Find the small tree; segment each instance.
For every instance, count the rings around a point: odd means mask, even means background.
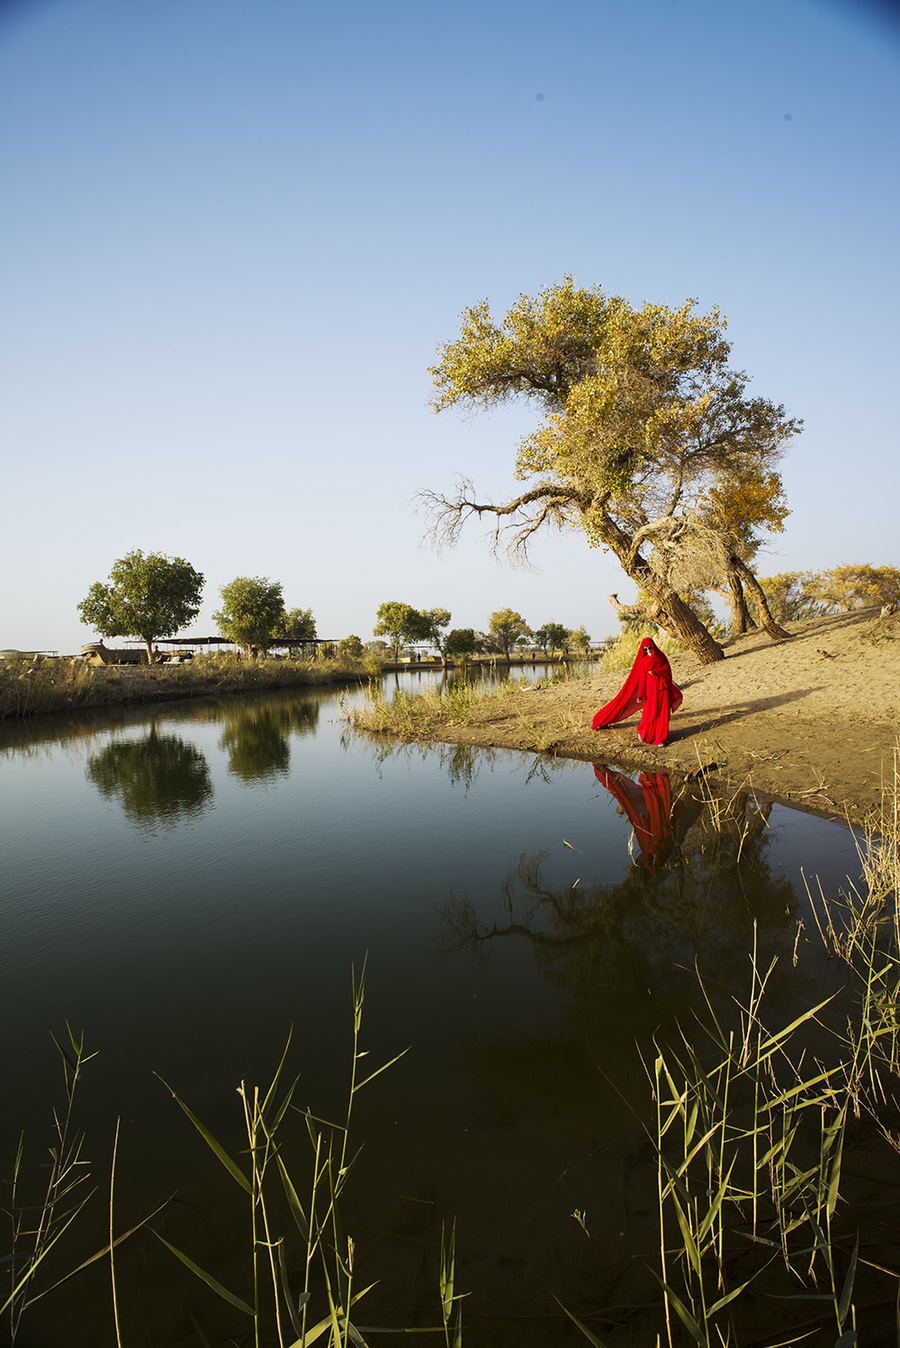
[[[535,631],[534,636],[535,641],[545,655],[550,651],[562,648],[568,637],[568,630],[563,624],[550,622],[544,625]]]
[[[358,635],[352,634],[338,641],[336,651],[337,658],[353,661],[361,661],[365,653],[362,641]]]
[[[385,636],[389,638],[395,664],[399,659],[399,649],[402,644],[427,639],[429,630],[426,620],[421,613],[408,604],[398,601],[388,601],[379,606],[377,613],[377,622],[373,630],[373,636]]]
[[[531,636],[531,632],[526,622],[518,612],[507,608],[491,614],[489,622],[489,634],[496,643],[500,654],[505,661],[509,661],[511,648],[520,640]]]
[[[265,654],[274,637],[281,632],[286,617],[281,583],[261,577],[237,577],[220,589],[222,608],[213,615],[222,635],[248,650],[255,645]]]
[[[442,629],[447,627],[451,619],[451,614],[449,610],[442,608],[436,608],[421,612],[423,636],[419,639],[431,641],[440,653],[442,666],[447,665],[446,636]]]
[[[570,633],[571,644],[580,654],[585,655],[590,648],[591,638],[583,625],[578,629]]]
[[[765,592],[775,620],[780,623],[799,620],[818,616],[820,612],[819,606],[809,592],[809,585],[816,579],[809,573],[788,571],[759,579]]]
[[[204,577],[182,558],[173,558],[157,553],[145,555],[136,549],[115,562],[111,568],[108,584],[95,583],[78,607],[83,622],[104,637],[137,637],[146,643],[149,662],[153,661],[153,643],[156,639],[171,637],[195,619],[199,610]]]
[[[470,659],[477,649],[477,639],[474,629],[452,629],[446,636],[442,653],[445,657],[464,663]]]
[[[286,613],[279,634],[295,641],[313,641],[317,638],[316,623],[311,609],[294,608]]]

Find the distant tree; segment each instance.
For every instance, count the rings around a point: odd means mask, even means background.
[[[477,648],[477,639],[474,629],[452,629],[447,635],[444,643],[443,654],[447,658],[463,662],[471,658]]]
[[[153,661],[153,643],[156,639],[171,637],[196,618],[205,577],[182,558],[173,558],[157,553],[145,555],[136,549],[113,563],[107,584],[95,583],[78,607],[83,622],[104,637],[137,637],[146,643],[149,661]]]
[[[362,660],[365,653],[362,641],[358,635],[352,634],[338,641],[336,649],[337,658],[355,661]]]
[[[561,623],[546,623],[534,632],[534,640],[545,655],[550,651],[563,648],[569,634],[568,629]]]
[[[591,638],[583,625],[580,628],[570,634],[571,643],[580,654],[586,654],[590,647]]]
[[[526,622],[519,613],[509,608],[491,613],[489,624],[489,634],[497,644],[497,648],[503,659],[509,661],[510,651],[520,640],[531,636],[531,632]]]
[[[421,612],[423,636],[417,639],[430,641],[439,651],[443,667],[447,664],[446,638],[443,629],[447,627],[451,619],[451,614],[449,610],[442,608],[435,608]]]
[[[869,564],[858,564],[841,566],[808,576],[807,589],[810,596],[825,613],[848,612],[860,607],[879,606],[900,602],[900,568],[886,566],[876,567]]]
[[[428,623],[421,613],[408,604],[398,601],[389,601],[380,605],[377,611],[377,622],[373,630],[373,636],[387,636],[393,652],[394,662],[398,662],[400,646],[407,643],[428,639]]]
[[[220,589],[222,608],[212,615],[223,636],[248,650],[255,645],[265,654],[274,637],[281,633],[286,618],[282,583],[261,577],[237,577]]]
[[[295,641],[313,641],[317,638],[316,624],[311,607],[305,610],[298,608],[294,608],[286,613],[278,634]]]
[[[765,591],[771,610],[777,622],[782,623],[810,618],[818,615],[821,611],[820,607],[809,591],[810,582],[816,580],[812,574],[794,571],[790,571],[760,578],[760,582]]]

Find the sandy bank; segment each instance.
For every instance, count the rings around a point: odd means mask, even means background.
[[[672,656],[673,677],[684,693],[684,704],[671,721],[669,742],[661,748],[644,747],[637,738],[637,719],[599,732],[589,729],[594,711],[611,699],[624,680],[625,671],[601,672],[585,680],[521,692],[507,708],[485,707],[484,715],[463,726],[439,731],[435,737],[447,742],[541,751],[632,768],[690,772],[703,765],[717,764],[709,779],[726,786],[746,784],[775,800],[858,822],[880,804],[883,783],[893,778],[893,759],[900,726],[900,613],[881,620],[877,608],[786,625],[793,639],[775,644],[759,631],[727,641],[725,661],[704,667],[691,655]]]

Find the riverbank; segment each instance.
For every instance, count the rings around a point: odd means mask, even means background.
[[[238,660],[234,656],[202,655],[187,663],[171,665],[96,665],[79,659],[7,660],[0,668],[0,721],[64,712],[148,705],[153,703],[305,687],[329,686],[362,682],[381,673],[380,665],[370,662],[338,660],[325,661]]]
[[[419,737],[449,743],[523,750],[619,765],[627,769],[689,774],[705,768],[705,779],[718,789],[749,787],[776,801],[859,824],[880,807],[883,786],[892,781],[900,718],[900,613],[881,619],[877,608],[786,624],[793,639],[775,644],[759,631],[725,641],[726,660],[704,667],[691,653],[671,655],[673,678],[684,694],[684,704],[671,720],[669,742],[661,748],[644,746],[637,738],[637,719],[595,733],[590,727],[594,712],[611,699],[623,684],[626,670],[610,670],[548,687],[520,689],[515,696],[474,705],[464,724],[434,721]]]

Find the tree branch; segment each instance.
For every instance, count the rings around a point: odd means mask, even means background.
[[[519,564],[528,563],[528,548],[532,537],[546,522],[560,528],[565,524],[568,511],[573,507],[583,513],[590,505],[592,497],[575,487],[568,488],[557,484],[542,484],[504,504],[476,500],[473,482],[462,477],[459,481],[459,491],[454,498],[428,490],[420,491],[415,498],[419,509],[431,518],[432,523],[428,533],[438,550],[455,546],[464,526],[470,519],[492,516],[494,520],[491,536],[491,551],[495,556],[503,552]]]

